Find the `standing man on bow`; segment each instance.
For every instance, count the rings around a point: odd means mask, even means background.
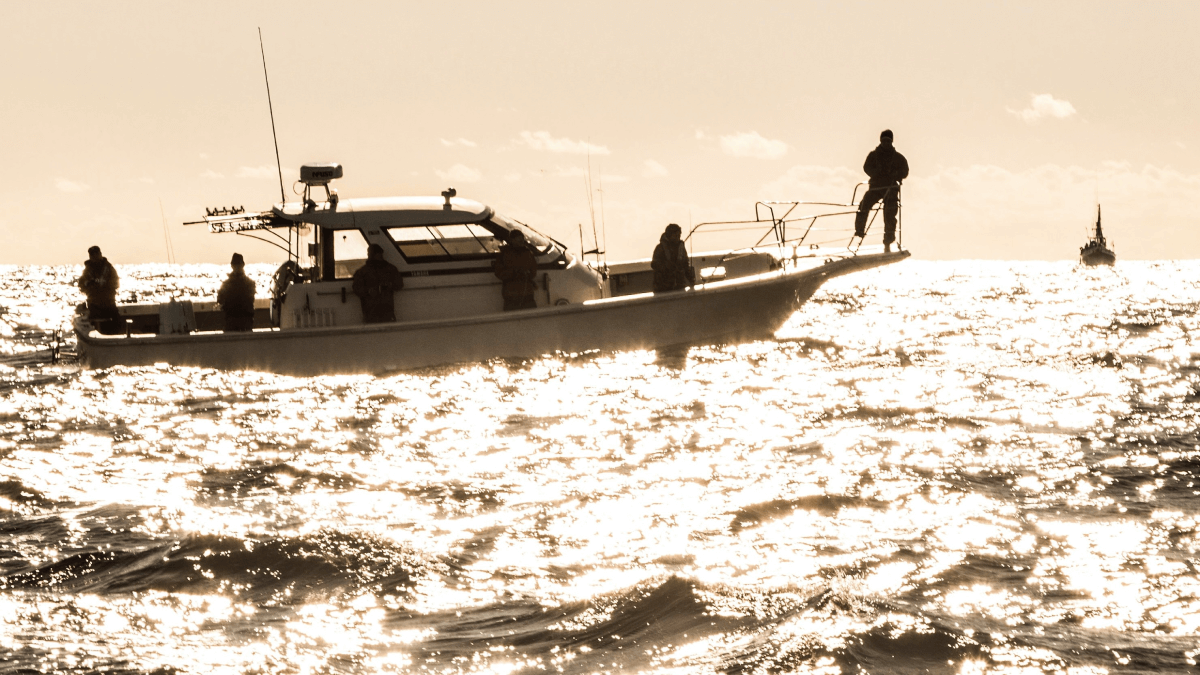
[[[891,252],[891,245],[895,240],[900,184],[908,176],[909,170],[907,159],[893,148],[893,132],[885,129],[880,136],[880,143],[867,157],[863,167],[869,178],[869,186],[860,203],[855,222],[855,236],[864,238],[866,223],[870,210],[882,199],[883,211],[885,226],[884,238],[885,252]]]
[[[119,278],[115,269],[103,254],[98,246],[91,246],[88,250],[89,258],[84,264],[84,270],[77,282],[79,289],[86,295],[89,320],[100,334],[116,334],[122,331],[121,319],[115,298],[119,287]]]

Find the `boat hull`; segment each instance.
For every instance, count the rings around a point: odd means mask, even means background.
[[[205,333],[171,336],[100,336],[77,323],[81,359],[92,368],[162,364],[233,370],[256,370],[301,376],[344,373],[377,373],[501,357],[534,357],[554,353],[671,348],[686,345],[741,342],[770,336],[829,278],[904,260],[907,251],[833,259],[810,269],[790,269],[709,284],[690,291],[635,295],[564,306],[447,320],[304,329],[267,330],[244,333]]]
[[[1081,262],[1086,265],[1091,266],[1097,266],[1104,265],[1111,266],[1115,264],[1116,257],[1114,253],[1107,249],[1101,249],[1099,250],[1093,250],[1081,253]]]

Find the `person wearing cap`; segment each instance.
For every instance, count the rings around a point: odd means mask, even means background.
[[[513,229],[509,231],[496,259],[493,263],[493,272],[502,282],[503,311],[537,308],[535,299],[537,267],[536,254],[528,244],[522,231]]]
[[[673,222],[666,227],[653,253],[651,266],[653,271],[653,292],[662,292],[682,290],[694,284],[694,270],[691,265],[685,244],[681,239],[681,227]]]
[[[360,299],[364,323],[396,322],[394,293],[404,287],[402,275],[396,267],[384,259],[384,249],[378,244],[369,244],[367,252],[367,262],[355,272],[352,279],[352,290]]]
[[[876,149],[869,153],[863,167],[869,178],[869,186],[860,203],[855,222],[855,236],[864,238],[866,224],[870,210],[882,199],[885,229],[883,241],[885,246],[885,252],[890,252],[892,244],[895,240],[900,184],[908,176],[909,168],[906,158],[893,148],[893,132],[885,129],[880,136],[880,142]]]
[[[89,258],[84,264],[84,270],[77,282],[79,289],[85,294],[89,320],[101,334],[119,334],[122,330],[122,322],[116,302],[116,296],[119,285],[119,278],[115,269],[102,254],[99,246],[91,246],[88,250]]]
[[[217,293],[217,301],[224,313],[226,332],[252,331],[254,320],[254,298],[257,284],[244,273],[245,263],[241,253],[233,253],[231,260],[231,271]]]

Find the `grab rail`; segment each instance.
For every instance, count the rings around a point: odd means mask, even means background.
[[[755,203],[755,219],[738,221],[711,221],[699,223],[692,227],[683,241],[688,242],[695,235],[703,230],[707,233],[738,231],[756,229],[769,220],[770,226],[752,245],[728,251],[722,256],[718,265],[733,255],[760,250],[773,234],[773,242],[767,243],[766,247],[777,246],[781,263],[791,259],[794,263],[798,258],[797,249],[805,244],[811,233],[824,230],[816,227],[818,219],[849,215],[857,215],[859,203],[859,188],[870,185],[865,181],[855,185],[850,203],[813,202],[809,201],[759,201]],[[877,216],[883,207],[883,199],[871,208],[871,215],[857,246],[853,246],[855,237],[852,233],[846,247],[850,255],[856,255]],[[848,210],[789,217],[800,205],[809,206],[820,206],[852,209]],[[897,246],[902,249],[902,210],[898,193],[897,198]],[[788,223],[802,223],[808,221],[799,237],[789,239],[787,233]],[[823,242],[809,244],[810,251],[818,249]],[[776,207],[788,207],[781,215],[776,216]],[[790,259],[783,249],[790,244],[792,248]]]

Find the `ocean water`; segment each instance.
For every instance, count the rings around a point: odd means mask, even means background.
[[[3,268],[0,280],[0,673],[1152,673],[1193,671],[1200,648],[1200,436],[1199,262],[1121,262],[1113,269],[1081,269],[1070,263],[910,262],[830,281],[772,340],[662,354],[633,352],[489,361],[379,377],[299,378],[166,367],[88,371],[72,361],[73,338],[58,336],[79,297],[70,284],[79,268]],[[142,301],[215,294],[221,266],[125,266],[122,293]],[[263,287],[270,268],[254,269]]]

